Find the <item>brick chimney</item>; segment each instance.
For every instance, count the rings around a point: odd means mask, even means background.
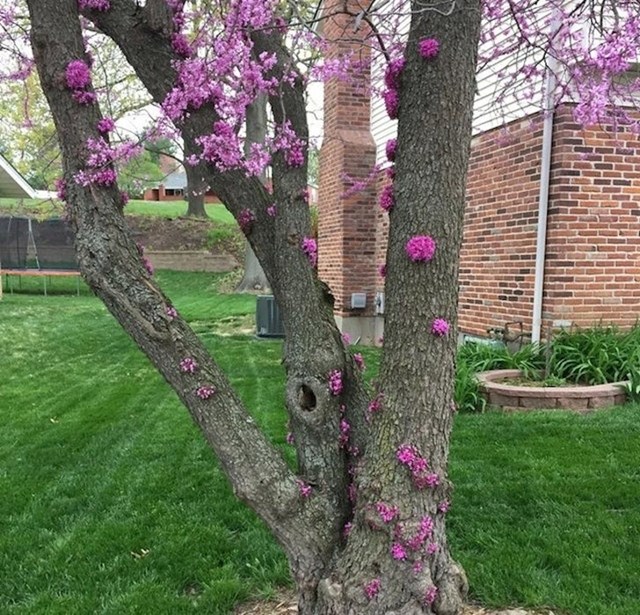
[[[334,314],[339,327],[354,339],[360,338],[363,343],[375,343],[381,332],[381,317],[375,315],[375,295],[377,279],[376,244],[377,225],[376,182],[372,182],[363,190],[348,196],[343,196],[352,185],[348,178],[358,181],[368,178],[376,162],[376,149],[370,128],[370,75],[368,69],[348,82],[332,78],[324,85],[324,134],[320,157],[319,206],[318,238],[319,250],[318,270],[320,278],[328,284],[335,298]],[[336,58],[352,52],[358,60],[369,62],[370,48],[361,42],[371,33],[364,22],[354,31],[355,17],[337,13],[323,21],[323,33],[330,43],[327,58]],[[336,8],[344,6],[345,1],[325,1],[325,14],[330,15]],[[356,14],[369,3],[349,0],[345,3],[351,11]]]

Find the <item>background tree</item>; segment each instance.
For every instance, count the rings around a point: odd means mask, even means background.
[[[304,42],[325,49],[313,26],[320,14],[299,18],[295,8],[262,0],[248,0],[189,5],[197,13],[187,14],[182,0],[28,0],[31,43],[42,85],[52,111],[63,157],[64,189],[83,277],[179,395],[218,457],[238,496],[262,517],[286,553],[297,588],[301,615],[459,613],[466,589],[465,575],[448,553],[445,524],[451,488],[446,475],[452,413],[458,261],[482,11],[489,19],[487,32],[515,17],[516,45],[495,38],[493,55],[558,42],[557,31],[549,37],[547,14],[534,2],[462,0],[444,5],[438,0],[403,3],[325,2],[321,18],[350,39],[357,34],[387,55],[385,102],[391,116],[398,116],[393,189],[383,202],[390,215],[385,336],[380,375],[373,398],[364,388],[359,368],[337,331],[328,299],[315,272],[317,248],[310,236],[310,216],[306,200],[308,135],[304,93],[306,78],[292,52]],[[130,235],[122,212],[113,159],[130,155],[135,147],[113,146],[94,94],[79,12],[119,47],[144,85],[184,137],[188,164],[198,168],[238,221],[262,265],[282,311],[285,332],[286,404],[297,454],[297,469],[290,468],[256,425],[215,362],[154,281]],[[638,18],[609,2],[577,2],[569,8],[561,5],[564,41],[571,40],[578,16],[600,33],[613,23],[596,52],[583,56],[579,67],[588,82],[611,84],[615,57],[627,60],[638,41]],[[265,147],[255,146],[245,158],[240,135],[248,107],[262,92],[267,94],[275,128]],[[355,76],[350,70],[367,58],[364,50],[356,63],[338,58],[324,66],[325,76],[360,78],[367,88],[366,71]],[[383,31],[376,25],[404,15],[409,15],[404,33]],[[273,171],[273,195],[267,191],[258,177],[270,159]],[[606,113],[602,91],[581,109]],[[191,18],[203,25],[191,41],[182,32]],[[576,65],[567,64],[576,91],[580,90]],[[12,24],[16,17],[7,12],[3,21]]]

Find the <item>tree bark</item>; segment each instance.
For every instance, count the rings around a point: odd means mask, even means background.
[[[264,144],[267,136],[267,96],[261,93],[247,109],[246,121],[245,154],[246,158],[250,156],[252,144]],[[249,242],[246,243],[243,278],[236,287],[236,292],[242,292],[259,290],[266,291],[269,287],[269,283],[257,257]],[[263,171],[260,179],[264,184],[266,181],[266,175]]]

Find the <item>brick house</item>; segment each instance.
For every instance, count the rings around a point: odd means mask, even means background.
[[[187,177],[183,166],[174,158],[165,154],[161,153],[159,157],[160,168],[164,176],[161,181],[146,188],[143,195],[143,199],[147,201],[184,201],[187,197]],[[219,197],[209,190],[205,196],[205,203],[220,203]]]
[[[496,114],[490,102],[490,87],[483,88],[481,78],[474,114],[474,132],[467,187],[467,203],[459,282],[459,332],[464,335],[484,338],[494,329],[524,330],[526,338],[540,339],[549,326],[590,326],[599,322],[631,327],[640,317],[640,143],[637,135],[619,130],[617,134],[598,127],[583,128],[574,122],[570,104],[561,107],[544,119],[538,107],[518,108]],[[349,186],[343,177],[365,177],[376,162],[383,162],[386,139],[395,136],[395,125],[361,85],[334,81],[325,84],[324,115],[324,137],[320,158],[319,219],[319,275],[330,287],[335,297],[335,315],[340,328],[369,343],[378,339],[383,332],[384,286],[377,269],[385,260],[387,215],[376,205],[384,178],[355,195],[341,198]],[[325,34],[336,40],[329,53],[338,56],[356,45],[351,28],[349,42],[339,40],[349,23],[337,16],[324,23]],[[369,53],[360,46],[358,53]],[[543,157],[545,142],[548,156]]]

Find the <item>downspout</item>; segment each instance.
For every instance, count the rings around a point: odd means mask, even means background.
[[[556,81],[555,71],[556,63],[555,58],[551,55],[548,63],[546,75],[543,110],[544,114],[541,160],[540,185],[538,207],[538,218],[534,283],[534,290],[531,339],[532,343],[539,343],[541,338],[544,283],[544,274],[546,255],[546,239],[547,233],[549,193],[555,101],[554,96]],[[561,24],[555,19],[551,30],[556,34]]]

